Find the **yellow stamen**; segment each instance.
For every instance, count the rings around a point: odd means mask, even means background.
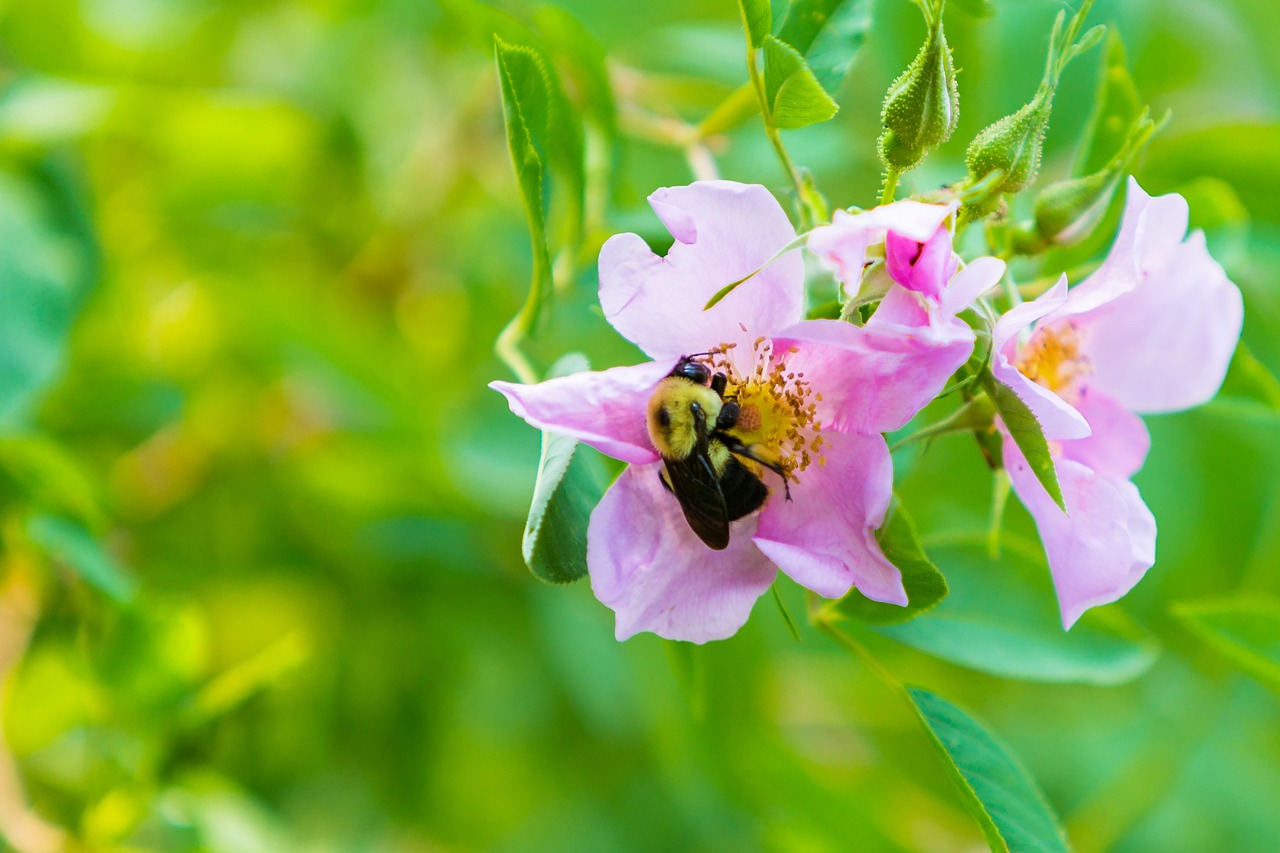
[[[1081,337],[1079,331],[1072,322],[1060,322],[1037,330],[1019,352],[1015,364],[1018,370],[1030,379],[1061,396],[1073,396],[1081,381],[1091,373],[1091,366],[1081,351]]]

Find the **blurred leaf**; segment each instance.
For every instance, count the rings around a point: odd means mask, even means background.
[[[838,112],[838,106],[818,82],[802,56],[796,49],[770,35],[764,42],[764,75],[767,101],[770,106],[772,123],[778,128],[794,129],[829,120]]]
[[[42,511],[60,514],[68,514],[89,525],[99,524],[102,515],[93,486],[73,459],[56,442],[39,435],[17,435],[0,438],[0,469],[6,479],[13,483],[13,500],[29,503]]]
[[[770,0],[738,0],[739,9],[746,33],[753,48],[760,48],[772,29],[772,13]]]
[[[98,129],[108,116],[116,100],[116,93],[108,86],[94,86],[38,75],[24,75],[5,88],[0,96],[0,142],[45,145],[77,137]]]
[[[523,539],[523,554],[530,571],[541,580],[553,583],[567,583],[578,580],[587,573],[586,555],[588,523],[592,512],[608,487],[608,474],[602,461],[595,451],[572,438],[545,430],[542,435],[542,452],[532,501]],[[577,352],[561,357],[552,367],[547,378],[567,375],[589,369],[586,358]]]
[[[1069,631],[1063,631],[1045,560],[1039,550],[1005,533],[1001,556],[993,559],[987,551],[984,532],[929,544],[929,553],[946,578],[950,593],[935,609],[905,624],[875,627],[879,633],[951,662],[1002,677],[1045,682],[1077,682],[1095,684],[1120,684],[1138,677],[1152,665],[1159,651],[1154,640],[1117,611],[1090,611]]]
[[[214,719],[226,713],[260,691],[269,688],[304,663],[310,655],[309,645],[299,633],[290,633],[260,651],[248,659],[227,669],[209,681],[198,693],[191,709],[189,722],[196,724]]]
[[[1260,120],[1195,128],[1176,136],[1167,131],[1151,146],[1142,171],[1144,182],[1154,186],[1162,185],[1177,186],[1191,176],[1213,176],[1229,183],[1256,220],[1280,221],[1280,168],[1276,164],[1275,151],[1280,149],[1280,123]]]
[[[1112,29],[1102,56],[1094,110],[1090,118],[1077,153],[1073,170],[1074,176],[1084,176],[1102,170],[1118,151],[1123,148],[1131,127],[1143,110],[1143,105],[1128,68],[1126,52],[1120,34]]]
[[[126,603],[132,600],[136,584],[135,579],[109,557],[95,538],[80,525],[65,518],[41,515],[31,518],[27,529],[29,537],[51,556],[63,562],[75,571],[86,581],[118,602]]]
[[[1221,178],[1201,176],[1179,185],[1176,190],[1187,202],[1189,209],[1189,228],[1203,230],[1212,257],[1229,270],[1244,267],[1249,261],[1249,243],[1251,217],[1234,188]]]
[[[953,8],[958,8],[963,12],[971,16],[979,19],[989,17],[995,14],[996,9],[992,0],[951,0],[951,4]]]
[[[0,281],[0,418],[5,418],[26,407],[33,397],[58,373],[62,363],[65,340],[82,291],[88,260],[60,229],[54,216],[48,209],[51,203],[34,183],[24,182],[12,174],[0,172]]]
[[[1273,598],[1252,598],[1232,601],[1183,603],[1173,605],[1172,612],[1196,635],[1242,670],[1275,690],[1280,691],[1280,601]]]
[[[945,578],[924,552],[914,522],[899,502],[876,535],[886,557],[901,571],[909,602],[905,607],[869,600],[855,588],[838,601],[826,606],[839,614],[868,624],[889,625],[906,622],[938,605],[949,594]]]
[[[983,384],[996,408],[998,415],[1039,481],[1053,500],[1065,512],[1066,508],[1048,443],[1038,422],[1026,403],[1010,388],[997,380],[988,372],[983,374]]]
[[[1219,392],[1220,396],[1244,398],[1260,403],[1275,411],[1280,411],[1280,381],[1256,357],[1244,343],[1240,341],[1230,363],[1226,377]]]
[[[546,69],[541,59],[532,48],[508,45],[495,36],[495,46],[502,96],[509,151],[516,172],[533,242],[534,272],[530,291],[528,328],[533,326],[551,293],[551,269],[546,240],[546,184],[544,166],[549,95]]]
[[[959,787],[966,806],[981,827],[992,851],[1036,851],[1043,853],[1069,850],[1066,837],[1055,813],[1037,784],[1013,753],[982,725],[953,705],[935,694],[916,688],[907,689],[920,717],[947,763],[948,769]]]
[[[587,118],[603,131],[607,139],[611,141],[617,137],[617,112],[607,68],[605,51],[593,34],[580,20],[567,10],[553,5],[545,5],[538,8],[535,18],[539,31],[544,35],[553,55],[562,60],[575,86],[578,99]]]
[[[817,81],[826,92],[837,92],[866,38],[871,25],[870,0],[793,0],[777,38],[793,47],[804,56]]]

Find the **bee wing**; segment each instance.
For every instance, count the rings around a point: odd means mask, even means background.
[[[724,494],[711,459],[705,414],[696,404],[691,408],[694,416],[696,439],[694,451],[685,459],[664,458],[669,485],[680,503],[684,515],[691,528],[708,547],[721,551],[729,544],[729,517]]]

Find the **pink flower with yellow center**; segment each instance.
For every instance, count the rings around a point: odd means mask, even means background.
[[[591,514],[587,558],[593,592],[616,613],[616,635],[621,640],[643,631],[699,643],[732,635],[747,619],[755,601],[772,584],[778,569],[821,596],[839,597],[855,586],[870,599],[904,605],[908,602],[898,570],[886,559],[875,537],[891,499],[892,467],[882,432],[900,427],[928,402],[970,352],[962,347],[918,365],[922,348],[895,328],[875,331],[836,321],[804,321],[804,269],[799,251],[782,255],[710,309],[703,307],[723,286],[760,268],[795,238],[795,231],[773,196],[762,186],[713,181],[657,190],[649,203],[676,241],[666,257],[658,256],[635,234],[618,234],[604,244],[599,258],[600,302],[611,325],[654,360],[641,364],[559,378],[533,385],[492,382],[507,398],[513,412],[539,428],[569,435],[629,464]],[[689,406],[654,404],[660,384],[688,359],[724,376],[724,388],[713,397],[705,385],[695,393],[714,410],[731,401],[739,407],[733,435],[745,450],[733,457],[768,490],[761,506],[731,520],[727,540],[713,548],[695,532],[670,487],[670,468],[655,447],[655,437],[689,417]]]
[[[1049,496],[1010,437],[1004,440],[1004,458],[1015,491],[1034,518],[1047,554],[1065,627],[1069,628],[1086,609],[1117,600],[1132,588],[1155,562],[1156,521],[1130,479],[1143,464],[1151,442],[1139,414],[1177,411],[1208,401],[1219,388],[1239,339],[1243,318],[1242,294],[1210,256],[1199,231],[1184,240],[1189,221],[1186,200],[1175,194],[1151,198],[1131,178],[1120,234],[1102,266],[1080,285],[1068,290],[1065,276],[1048,292],[1005,313],[993,329],[993,375],[1012,388],[1034,413],[1050,443],[1067,510],[1065,514]]]

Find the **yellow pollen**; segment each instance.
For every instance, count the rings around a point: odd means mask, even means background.
[[[1080,333],[1072,322],[1063,322],[1036,330],[1018,354],[1015,364],[1018,370],[1030,379],[1056,393],[1063,396],[1073,395],[1082,379],[1091,374],[1091,366],[1081,351]]]
[[[816,395],[802,372],[786,370],[786,359],[797,350],[775,351],[768,338],[760,337],[752,345],[753,358],[749,368],[737,366],[725,355],[733,346],[725,343],[711,351],[711,368],[725,373],[727,380],[725,399],[735,401],[741,406],[737,422],[729,432],[764,458],[779,466],[789,481],[799,482],[797,474],[814,462],[823,463],[821,425],[817,418]]]

